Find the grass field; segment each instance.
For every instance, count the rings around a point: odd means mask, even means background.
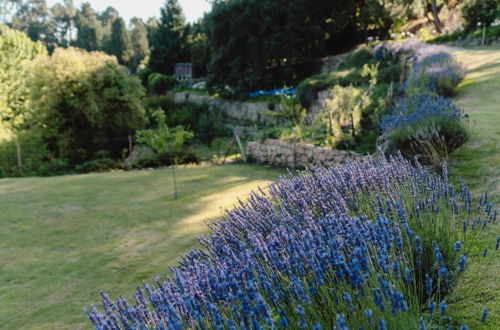
[[[167,265],[173,265],[178,257],[197,245],[195,235],[207,232],[204,219],[218,217],[222,211],[237,202],[237,197],[244,199],[252,189],[276,179],[283,172],[258,166],[244,165],[228,165],[224,166],[182,168],[178,170],[180,198],[172,201],[171,170],[140,171],[38,178],[0,179],[0,329],[63,329],[90,328],[82,309],[98,301],[100,288],[115,297],[121,294],[130,294],[142,280],[150,280],[157,275],[164,275],[168,272]]]
[[[465,50],[460,50],[455,53],[459,60],[466,65],[469,71],[466,78],[459,88],[459,92],[454,101],[464,109],[471,117],[472,139],[451,156],[450,162],[452,175],[456,178],[460,176],[472,187],[476,196],[485,189],[489,191],[490,197],[500,210],[500,47],[482,47]],[[498,219],[496,224],[491,227],[481,243],[486,244],[491,249],[486,258],[482,258],[471,264],[465,275],[465,279],[455,291],[452,297],[454,302],[449,306],[453,316],[463,320],[472,329],[500,329],[500,259],[498,253],[494,251],[496,238],[500,235],[500,225]],[[484,324],[479,322],[482,307],[487,307],[489,311],[488,321]]]

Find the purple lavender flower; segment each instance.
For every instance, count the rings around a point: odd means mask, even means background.
[[[343,299],[346,303],[349,311],[350,313],[354,312],[354,306],[350,295],[346,292],[344,292],[343,295]]]
[[[384,307],[385,307],[380,290],[379,288],[373,288],[372,291],[374,296],[374,300],[375,304],[379,307],[382,312],[384,311]]]
[[[458,266],[457,270],[461,272],[464,271],[467,258],[465,255],[461,255],[458,262]]]
[[[454,243],[454,251],[460,251],[461,247],[462,247],[462,243],[459,241],[458,241]]]
[[[416,236],[415,238],[416,246],[416,253],[419,255],[421,255],[423,251],[422,245],[421,242],[420,236]]]
[[[434,301],[430,301],[428,305],[428,309],[430,314],[433,314],[436,306]]]
[[[336,318],[337,324],[337,329],[342,330],[348,330],[348,327],[343,314],[337,314]]]
[[[446,314],[447,306],[446,302],[443,300],[442,300],[439,306],[440,308],[440,312],[441,316],[444,316]]]
[[[308,325],[305,318],[305,313],[301,305],[298,305],[296,309],[296,312],[299,317],[298,326],[302,329],[307,329],[308,327]]]
[[[482,313],[482,315],[480,321],[484,323],[484,321],[485,323],[487,318],[488,312],[487,308],[483,308]]]
[[[365,316],[367,320],[371,327],[372,324],[373,318],[373,311],[370,309],[365,309],[364,312]]]
[[[427,274],[425,274],[425,287],[427,296],[430,297],[432,295],[433,289],[432,285],[432,281],[431,277]]]

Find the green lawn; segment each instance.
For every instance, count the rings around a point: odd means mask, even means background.
[[[482,47],[459,51],[455,53],[459,60],[467,66],[469,72],[459,89],[459,92],[454,101],[464,109],[470,116],[472,120],[471,126],[472,134],[471,140],[453,154],[450,160],[451,174],[456,178],[460,176],[469,184],[476,196],[485,189],[489,191],[490,197],[500,210],[500,47]],[[500,329],[500,263],[499,252],[494,251],[496,238],[500,235],[500,218],[485,234],[482,244],[486,244],[490,249],[488,256],[472,263],[466,272],[465,279],[459,286],[452,297],[454,301],[450,307],[452,315],[462,320],[472,329]],[[487,307],[489,311],[488,321],[484,324],[479,322],[482,307]]]
[[[90,328],[82,309],[99,301],[99,289],[104,290],[113,297],[123,294],[131,295],[142,280],[150,280],[157,275],[164,275],[179,256],[197,245],[195,235],[208,232],[204,220],[219,216],[223,208],[231,207],[239,198],[245,198],[251,190],[275,179],[284,172],[251,165],[228,165],[183,168],[178,170],[180,198],[172,201],[171,173],[169,169],[149,171],[117,172],[101,174],[77,175],[41,178],[1,179],[0,185],[0,329],[61,329]]]

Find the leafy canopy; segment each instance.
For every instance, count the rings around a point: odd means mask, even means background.
[[[31,106],[35,114],[35,124],[56,154],[68,159],[75,164],[89,159],[100,151],[107,151],[114,157],[120,157],[123,149],[128,146],[128,136],[133,130],[142,128],[146,121],[143,105],[144,89],[137,78],[129,76],[125,69],[118,65],[115,57],[99,52],[88,52],[74,48],[63,49],[59,48],[49,57],[37,57],[31,65]]]
[[[185,130],[181,125],[171,128],[166,124],[166,114],[161,110],[159,109],[154,111],[152,115],[157,125],[157,127],[153,129],[141,130],[137,132],[137,142],[144,143],[152,148],[159,153],[172,151],[183,146],[185,142],[193,137],[193,132]]]
[[[34,42],[25,34],[19,31],[13,30],[4,25],[0,25],[0,126],[4,126],[11,133],[21,128],[28,114],[28,108],[26,104],[26,100],[28,92],[27,84],[28,70],[25,64],[36,56],[46,54],[46,48],[39,42]]]

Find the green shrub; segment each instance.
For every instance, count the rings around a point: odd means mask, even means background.
[[[373,54],[372,50],[367,47],[362,47],[349,54],[339,67],[340,70],[343,70],[353,68],[361,68],[364,64],[368,64],[373,58]]]
[[[30,94],[33,117],[32,125],[42,136],[54,157],[67,159],[70,165],[74,166],[95,158],[95,153],[101,150],[107,150],[113,159],[121,157],[123,149],[128,147],[128,137],[134,130],[142,128],[146,122],[143,100],[145,92],[138,79],[129,75],[117,62],[116,58],[99,52],[90,53],[76,48],[57,48],[50,57],[39,57],[30,63],[31,73]]]
[[[22,171],[19,171],[18,166],[17,150],[16,141],[5,141],[0,144],[0,177],[6,177],[26,175],[37,175],[43,170],[44,162],[47,159],[51,157],[46,145],[39,135],[28,131],[21,131],[18,136],[21,149]]]
[[[347,70],[343,71],[338,71],[328,72],[312,76],[302,81],[297,87],[297,93],[296,95],[302,106],[308,108],[316,99],[317,93],[338,84],[344,86],[351,84],[355,81],[359,83],[359,79],[361,75],[359,70]]]
[[[98,159],[92,160],[87,161],[82,164],[75,167],[75,171],[82,173],[101,172],[105,172],[114,169],[120,168],[120,164],[116,161],[110,158],[102,158]]]
[[[153,72],[150,68],[146,67],[138,71],[137,72],[136,74],[140,80],[142,84],[145,88],[148,88],[149,76],[154,73]]]
[[[159,73],[151,73],[148,78],[148,87],[149,91],[155,94],[163,94],[170,90],[178,84],[178,81],[174,77],[166,75]]]
[[[173,152],[169,153],[161,153],[155,154],[149,158],[141,161],[134,165],[135,168],[155,168],[174,165],[174,158],[177,165],[182,164],[200,164],[201,160],[200,156],[196,153],[190,150],[177,150]]]
[[[391,64],[378,70],[377,81],[380,83],[388,83],[401,81],[400,80],[402,72],[402,68],[400,64],[398,63],[394,63],[396,64]]]
[[[227,129],[223,127],[220,112],[216,109],[211,109],[208,105],[202,104],[196,104],[191,102],[175,103],[171,97],[165,96],[151,96],[146,99],[146,107],[149,118],[152,112],[159,108],[163,110],[167,116],[167,122],[168,126],[176,126],[180,125],[186,127],[194,132],[197,139],[201,142],[208,144],[216,137],[221,136],[227,136],[229,133]]]

